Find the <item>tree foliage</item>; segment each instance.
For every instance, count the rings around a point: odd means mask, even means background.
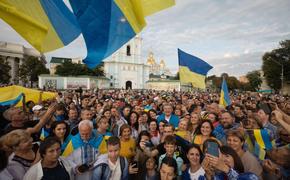
[[[11,68],[8,62],[2,57],[0,57],[0,83],[4,84],[8,84],[10,80],[11,77],[9,73]]]
[[[89,69],[86,65],[82,64],[79,64],[73,63],[70,61],[66,61],[62,64],[57,66],[56,69],[56,74],[63,76],[76,76],[80,75],[97,76],[104,76],[103,63],[102,63],[95,68],[93,69]]]
[[[248,90],[255,91],[259,90],[262,83],[261,75],[259,71],[250,71],[252,72],[248,72],[246,76],[249,81],[249,87],[250,89]]]
[[[230,76],[226,73],[222,73],[220,78],[214,75],[213,76],[209,76],[207,79],[207,81],[210,80],[212,81],[213,88],[218,89],[220,89],[222,84],[222,77],[224,77],[225,77],[227,84],[229,90],[240,89],[241,86],[240,83],[236,77],[232,76]]]
[[[32,87],[33,82],[37,82],[38,80],[38,76],[41,74],[49,74],[49,70],[46,68],[44,63],[37,58],[31,56],[27,58],[29,59],[24,60],[22,65],[21,65],[19,69],[19,73],[20,79],[24,82],[26,82],[30,81],[31,87]]]
[[[281,88],[281,82],[282,64],[284,68],[284,81],[290,81],[290,40],[280,41],[280,47],[269,52],[266,52],[263,56],[263,60],[262,69],[264,73],[267,83],[271,88],[277,90]]]

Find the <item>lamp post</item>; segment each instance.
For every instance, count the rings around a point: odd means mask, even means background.
[[[284,81],[284,66],[283,62],[279,62],[272,58],[270,59],[274,60],[272,61],[281,66],[281,72],[282,70],[281,75],[281,93],[283,96]],[[278,58],[280,58],[280,57],[286,60],[287,62],[289,59],[289,57],[284,55],[282,56],[278,53],[277,53],[274,55]]]

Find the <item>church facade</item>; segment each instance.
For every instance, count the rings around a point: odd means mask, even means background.
[[[142,39],[137,36],[131,40],[117,51],[111,56],[104,61],[104,71],[105,75],[110,81],[109,88],[132,89],[145,89],[146,83],[149,79],[149,65],[145,64],[144,63],[141,56],[141,51]]]

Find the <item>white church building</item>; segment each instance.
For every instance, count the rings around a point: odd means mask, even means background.
[[[110,79],[110,88],[136,89],[142,89],[146,88],[146,83],[149,79],[149,70],[150,66],[144,63],[141,57],[141,50],[142,38],[137,36],[131,40],[117,51],[111,56],[104,61],[104,68],[105,76]]]

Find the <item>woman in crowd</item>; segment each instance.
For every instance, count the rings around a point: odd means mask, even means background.
[[[24,130],[18,129],[19,130],[14,130],[9,133],[4,137],[3,144],[5,148],[9,148],[7,150],[14,153],[10,155],[8,164],[7,169],[11,175],[12,175],[14,180],[22,180],[22,179],[24,175],[34,162],[36,162],[39,160],[36,155],[37,150],[33,150],[32,138],[28,132]]]
[[[127,124],[123,124],[120,129],[120,140],[121,144],[120,155],[127,158],[128,162],[131,162],[133,157],[135,156],[136,144],[135,139],[131,137],[132,132],[131,127]]]
[[[149,131],[152,143],[155,145],[153,146],[157,146],[160,142],[160,137],[161,139],[157,124],[157,121],[156,120],[152,120],[148,122],[149,126]]]
[[[156,110],[152,109],[151,108],[148,112],[149,121],[150,120],[156,120],[157,118],[157,114]]]
[[[195,144],[200,145],[201,149],[204,148],[202,147],[204,142],[208,139],[216,139],[213,135],[212,133],[214,129],[214,128],[210,120],[203,120],[199,126],[197,130],[197,135],[194,137],[193,142]]]
[[[183,180],[197,180],[201,179],[205,177],[205,172],[201,164],[201,163],[203,159],[203,155],[201,150],[199,146],[195,144],[193,144],[188,148],[187,157],[188,161],[189,159],[189,164],[186,170],[183,172],[182,177]]]
[[[260,164],[253,154],[251,153],[247,150],[245,151],[243,148],[245,141],[243,134],[240,131],[236,130],[231,130],[233,131],[229,131],[227,135],[227,143],[231,148],[235,150],[242,162],[244,168],[246,172],[251,172],[255,174],[261,179],[262,179],[262,174],[263,170]]]
[[[220,152],[219,157],[216,157],[212,155],[206,154],[206,156],[204,162],[203,162],[206,174],[206,179],[209,180],[213,179],[216,180],[221,180],[228,179],[232,180],[243,179],[258,180],[259,178],[253,173],[248,172],[244,170],[243,164],[241,160],[235,151],[231,148],[227,146],[223,146],[220,148]]]
[[[73,169],[67,161],[61,158],[60,159],[61,149],[61,143],[58,138],[54,137],[47,137],[41,144],[39,148],[39,152],[42,159],[42,160],[37,163],[30,168],[25,175],[23,179],[24,180],[54,180],[58,179],[65,180],[73,180],[74,178]]]
[[[138,138],[138,131],[139,125],[138,121],[139,117],[138,113],[134,111],[132,111],[129,116],[129,120],[128,123],[131,127],[131,131],[132,131],[131,133],[133,138],[136,139]]]
[[[189,130],[191,134],[192,138],[193,139],[196,134],[198,126],[199,126],[200,121],[200,117],[197,113],[193,112],[192,112],[190,116],[190,121]]]
[[[64,121],[56,121],[52,123],[49,137],[55,137],[59,139],[61,143],[61,151],[62,153],[65,149],[67,145],[71,138],[71,135],[68,133],[70,132],[68,124]]]
[[[191,136],[189,131],[188,130],[189,123],[188,122],[186,119],[182,119],[179,121],[178,128],[175,133],[177,135],[188,141],[191,141]]]
[[[151,141],[150,140],[150,134],[146,131],[141,131],[137,140],[136,154],[133,162],[137,162],[138,166],[138,172],[135,178],[138,179],[142,178],[142,176],[144,176],[146,168],[146,160],[148,157],[145,153],[144,151],[146,147],[147,148],[152,149],[153,147],[153,145]]]

